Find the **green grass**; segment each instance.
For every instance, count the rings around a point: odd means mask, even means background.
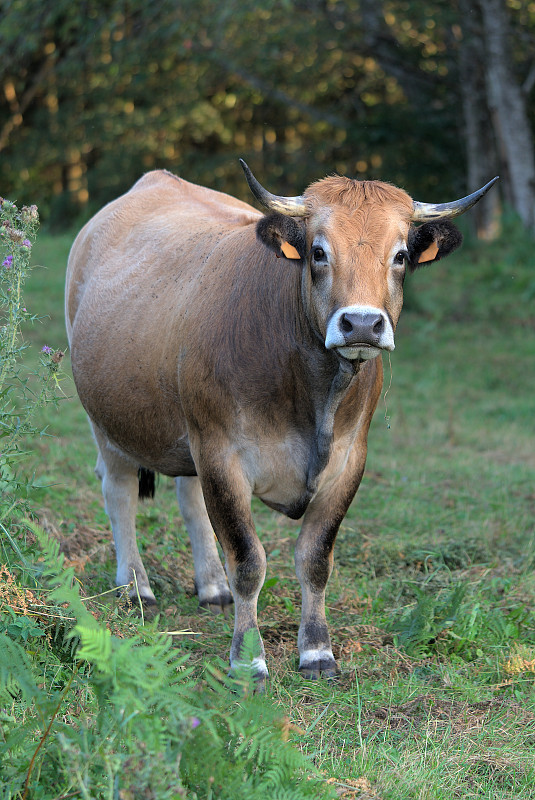
[[[268,556],[267,582],[259,600],[260,618],[271,676],[268,692],[299,731],[298,743],[343,796],[367,798],[530,798],[535,794],[535,575],[534,571],[535,453],[533,431],[533,399],[535,392],[532,242],[509,222],[502,240],[491,245],[470,243],[458,254],[409,278],[407,305],[399,324],[390,390],[378,410],[370,433],[367,471],[358,494],[341,528],[327,601],[334,651],[343,672],[338,683],[303,681],[297,673],[296,639],[300,604],[291,551],[300,526],[254,502],[255,519]],[[115,568],[110,534],[94,472],[95,452],[83,411],[76,397],[66,357],[63,399],[57,411],[49,407],[41,422],[51,434],[36,443],[32,465],[41,486],[31,501],[46,529],[59,539],[87,595],[112,587]],[[175,637],[199,677],[207,660],[227,657],[232,633],[231,620],[198,614],[187,536],[176,505],[172,481],[162,477],[154,503],[140,504],[138,522],[140,547],[161,607],[161,629],[194,631],[201,635]],[[28,310],[49,316],[27,332],[30,361],[44,344],[63,349],[67,343],[63,325],[63,276],[71,236],[41,235],[34,251],[36,269],[25,293]]]

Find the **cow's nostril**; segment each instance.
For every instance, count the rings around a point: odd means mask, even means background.
[[[373,328],[373,333],[379,335],[383,332],[384,328],[384,321],[383,317],[381,317],[374,323]]]
[[[346,314],[343,314],[340,321],[340,327],[343,333],[350,334],[353,330],[353,325],[352,323]]]

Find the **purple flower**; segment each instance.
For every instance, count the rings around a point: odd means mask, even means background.
[[[30,240],[26,239],[22,241],[21,246],[23,246],[29,248],[32,246]]]
[[[42,348],[42,352],[47,354],[51,354],[53,352],[51,347],[44,345]]]
[[[8,255],[1,264],[6,268],[10,268],[12,265],[13,260],[13,256],[12,255]]]
[[[190,721],[191,727],[193,729],[194,729],[200,725],[201,723],[198,717],[192,717]]]

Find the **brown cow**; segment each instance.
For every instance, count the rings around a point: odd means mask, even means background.
[[[99,451],[97,467],[116,545],[118,585],[134,581],[144,603],[156,603],[136,545],[135,522],[139,478],[154,471],[176,477],[178,498],[192,546],[199,603],[220,611],[235,600],[235,626],[230,665],[238,664],[244,633],[253,628],[258,634],[260,653],[253,663],[259,681],[268,675],[257,622],[257,600],[266,572],[266,555],[255,531],[250,506],[252,496],[294,519],[305,516],[295,550],[296,571],[302,588],[302,617],[298,638],[301,673],[307,677],[334,676],[338,669],[333,656],[324,611],[325,588],[333,566],[333,545],[340,524],[359,486],[365,465],[368,429],[382,388],[381,350],[394,350],[394,334],[401,307],[405,269],[442,258],[461,243],[460,233],[446,218],[463,213],[485,193],[494,181],[463,200],[438,206],[414,202],[404,191],[385,183],[330,177],[311,185],[302,197],[284,198],[267,193],[243,163],[251,191],[271,212],[266,217],[244,202],[185,181],[163,170],[146,174],[126,194],[103,208],[80,232],[70,253],[66,292],[66,314],[74,377],[79,395],[90,419]],[[214,531],[224,551],[229,587],[215,546]]]

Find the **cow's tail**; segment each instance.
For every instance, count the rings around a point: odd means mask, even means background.
[[[138,479],[139,485],[138,494],[139,498],[143,500],[149,498],[153,498],[155,493],[155,472],[149,469],[143,467],[139,467],[138,472]]]

